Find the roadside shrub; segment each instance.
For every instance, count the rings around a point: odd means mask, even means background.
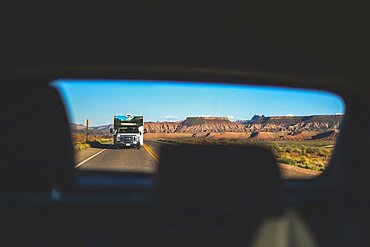
[[[75,143],[74,145],[74,149],[77,153],[78,152],[82,150],[86,149],[90,147],[90,144],[86,143]]]
[[[296,165],[297,162],[293,159],[286,157],[282,157],[277,160],[278,162],[290,165]]]

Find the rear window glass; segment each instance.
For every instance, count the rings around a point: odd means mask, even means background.
[[[337,95],[324,91],[275,87],[233,84],[172,82],[125,80],[84,80],[60,79],[51,84],[59,90],[64,102],[68,113],[75,152],[75,168],[83,170],[103,170],[132,172],[155,172],[160,160],[160,150],[163,145],[208,144],[231,145],[259,145],[270,149],[273,153],[281,172],[281,176],[288,179],[309,179],[320,175],[328,165],[339,133],[345,110],[344,101]]]

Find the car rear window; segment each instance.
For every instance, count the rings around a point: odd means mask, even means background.
[[[102,170],[131,172],[155,172],[160,160],[160,150],[163,145],[210,144],[225,145],[258,145],[270,149],[273,153],[281,172],[281,176],[288,179],[308,179],[319,176],[328,165],[339,134],[345,111],[345,103],[338,95],[325,91],[253,85],[168,81],[160,81],[72,79],[58,79],[51,84],[59,90],[67,110],[75,153],[75,168],[82,170]]]

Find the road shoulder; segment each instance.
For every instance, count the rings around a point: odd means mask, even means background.
[[[85,149],[78,152],[75,152],[74,156],[75,158],[75,166],[80,163],[87,159],[88,158],[96,154],[105,148],[97,148],[91,147],[86,149]]]

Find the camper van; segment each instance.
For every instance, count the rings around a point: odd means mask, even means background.
[[[114,134],[114,138],[113,143],[116,148],[125,147],[136,147],[138,150],[143,144],[143,137],[144,131],[143,120],[143,116],[135,116],[131,114],[126,114],[122,116],[114,116],[113,125],[114,128],[109,131]]]

